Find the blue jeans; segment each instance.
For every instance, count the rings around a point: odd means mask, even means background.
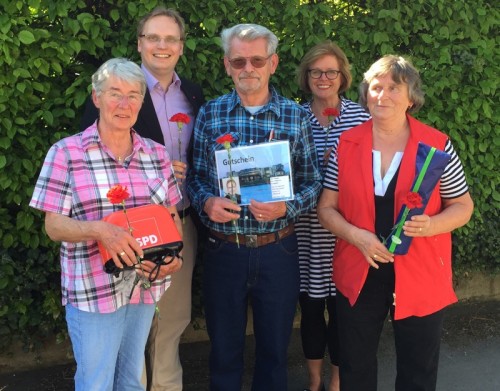
[[[122,391],[145,390],[141,383],[141,377],[143,369],[145,346],[154,312],[154,304],[130,304],[122,307],[115,312],[106,314],[86,312],[66,304],[66,319],[77,366],[75,377],[75,391],[82,391]]]
[[[244,347],[248,305],[250,300],[252,312],[255,343],[255,365],[252,390],[259,391],[267,390],[280,391],[287,391],[287,351],[297,304],[299,289],[299,268],[296,236],[293,234],[275,243],[256,248],[241,246],[210,236],[205,247],[203,271],[205,313],[208,333],[211,341],[210,364],[210,391],[232,391],[241,390],[244,365]]]

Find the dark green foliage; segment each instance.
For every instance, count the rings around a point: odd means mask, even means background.
[[[343,48],[351,62],[354,81],[349,97],[357,101],[356,87],[364,71],[383,54],[394,53],[409,56],[420,70],[426,93],[426,103],[417,118],[449,134],[464,164],[476,207],[472,221],[454,235],[455,270],[459,273],[480,270],[492,272],[500,270],[499,249],[499,175],[495,156],[500,156],[499,111],[493,108],[497,98],[499,52],[498,9],[492,1],[416,0],[411,2],[396,0],[372,1],[280,0],[253,2],[185,0],[166,3],[182,12],[188,27],[188,36],[178,68],[180,74],[203,85],[207,97],[212,98],[229,91],[232,85],[223,68],[219,35],[222,28],[241,22],[255,22],[267,26],[279,36],[280,65],[272,81],[284,95],[298,99],[303,98],[295,83],[295,69],[304,53],[314,44],[327,38],[334,40]],[[90,0],[51,1],[47,0],[1,1],[0,11],[0,206],[0,344],[6,344],[15,336],[25,335],[26,347],[33,347],[31,336],[64,331],[59,289],[58,245],[50,242],[43,231],[43,215],[27,207],[43,159],[50,145],[61,138],[76,131],[84,102],[90,91],[90,75],[108,58],[122,56],[137,60],[135,31],[138,18],[156,6],[158,1]]]

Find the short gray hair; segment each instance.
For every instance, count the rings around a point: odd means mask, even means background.
[[[267,42],[267,55],[271,55],[277,52],[278,40],[275,34],[265,27],[255,24],[239,24],[230,28],[224,29],[221,34],[222,44],[225,57],[230,55],[232,39],[237,38],[243,41],[253,41],[257,39],[264,38]]]
[[[373,79],[380,76],[389,74],[395,83],[407,83],[409,98],[414,104],[407,111],[411,113],[417,112],[423,105],[425,100],[423,91],[421,87],[421,79],[418,71],[411,62],[403,57],[395,55],[385,55],[374,63],[371,66],[364,74],[364,78],[359,87],[359,103],[365,108],[367,108],[367,95],[369,85]]]
[[[145,77],[140,67],[136,63],[124,58],[114,58],[107,61],[99,67],[99,68],[92,76],[92,87],[98,96],[103,92],[104,83],[112,76],[129,83],[133,83],[138,82],[140,85],[141,93],[144,97],[147,87]]]

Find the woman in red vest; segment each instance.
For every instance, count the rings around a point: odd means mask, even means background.
[[[317,208],[320,223],[338,237],[334,255],[334,281],[337,287],[337,307],[340,344],[340,382],[342,391],[377,390],[377,348],[384,322],[389,312],[393,322],[397,359],[396,390],[435,390],[443,315],[443,308],[457,301],[452,285],[451,256],[451,231],[468,223],[473,210],[473,205],[460,161],[446,135],[414,119],[408,114],[416,111],[425,103],[419,74],[410,62],[400,56],[388,55],[375,62],[365,74],[360,87],[360,102],[371,114],[372,120],[343,133],[329,161],[322,194]],[[423,213],[408,219],[403,226],[403,234],[412,239],[407,253],[403,255],[392,254],[381,239],[389,237],[399,212],[412,188],[416,170],[415,162],[419,142],[450,154],[451,158],[432,193],[428,198]]]

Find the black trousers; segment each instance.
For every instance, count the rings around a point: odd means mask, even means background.
[[[339,341],[337,325],[336,296],[330,296],[323,299],[311,298],[305,293],[301,293],[299,300],[301,308],[301,326],[300,330],[301,334],[302,346],[305,358],[310,360],[323,359],[325,355],[325,350],[327,345],[331,363],[334,365],[339,365],[338,357],[339,353]],[[325,318],[325,308],[328,313],[328,323]]]
[[[388,312],[393,318],[394,306],[394,280],[380,279],[371,268],[366,282],[355,305],[351,307],[346,297],[337,290],[337,310],[340,345],[340,391],[377,391],[377,351],[380,337]],[[436,387],[440,345],[444,309],[430,315],[422,317],[410,317],[392,322],[394,332],[397,361],[397,376],[395,384],[395,391],[434,391]]]

